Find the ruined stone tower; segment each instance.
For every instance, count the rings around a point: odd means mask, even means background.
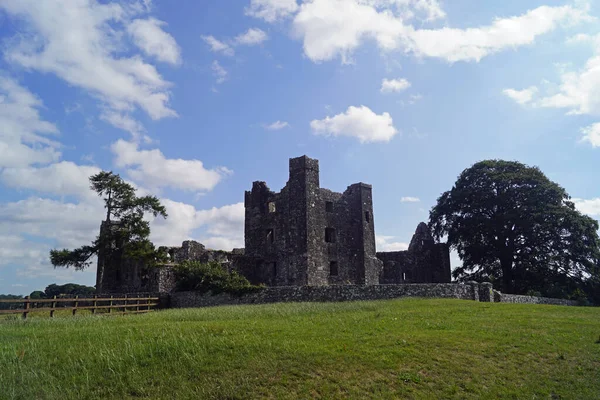
[[[348,187],[344,193],[338,193],[319,187],[319,161],[303,156],[289,160],[289,181],[279,193],[271,192],[265,182],[254,182],[251,191],[245,191],[245,255],[256,259],[258,263],[256,269],[260,280],[270,285],[315,286],[333,284],[378,284],[382,263],[376,257],[371,185],[357,183]]]
[[[425,223],[419,224],[407,251],[376,252],[372,192],[371,184],[353,183],[341,194],[320,187],[318,160],[303,156],[289,160],[289,180],[279,193],[271,191],[264,181],[253,182],[252,191],[245,191],[245,249],[235,249],[231,252],[209,250],[195,241],[184,241],[182,246],[168,249],[171,263],[180,263],[187,260],[203,262],[216,261],[225,269],[238,272],[254,284],[264,284],[268,286],[315,286],[352,284],[361,285],[416,283],[439,283],[450,282],[450,263],[449,248],[446,243],[436,243]],[[101,249],[98,254],[97,289],[99,293],[158,292],[173,290],[175,283],[175,276],[169,266],[151,268],[122,256],[118,242]],[[102,222],[101,232],[118,227],[114,223]]]

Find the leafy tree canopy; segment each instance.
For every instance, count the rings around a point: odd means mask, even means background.
[[[0,310],[15,309],[21,308],[22,307],[22,303],[0,303]],[[4,294],[0,294],[0,300],[18,300],[23,299],[23,296],[21,295]]]
[[[74,283],[68,283],[63,285],[51,284],[45,288],[44,292],[40,292],[42,296],[41,298],[51,298],[54,296],[60,297],[65,296],[71,296],[75,295],[84,296],[89,296],[95,294],[95,288],[90,286],[76,284]],[[30,296],[30,298],[33,298],[33,292]]]
[[[93,255],[97,255],[100,249],[117,249],[133,259],[143,259],[150,262],[160,256],[148,239],[150,232],[149,222],[144,220],[144,214],[149,213],[155,217],[160,216],[167,218],[166,209],[155,196],[149,196],[137,197],[135,188],[123,180],[119,175],[112,172],[103,171],[90,177],[90,188],[103,198],[105,204],[107,229],[103,229],[95,240],[89,245],[85,245],[73,250],[65,249],[60,250],[56,249],[50,251],[51,263],[56,267],[72,267],[78,270],[83,270],[91,264],[90,259]]]
[[[31,293],[29,296],[30,299],[42,299],[46,298],[45,293],[42,291],[37,290],[32,292]]]
[[[508,293],[525,293],[536,290],[543,295],[557,297],[567,297],[582,288],[589,288],[597,284],[600,276],[598,268],[600,256],[597,221],[578,212],[566,191],[559,185],[549,180],[537,167],[530,167],[520,163],[500,160],[485,160],[477,163],[462,172],[452,189],[442,194],[430,212],[429,226],[437,239],[447,236],[448,244],[457,251],[464,264],[453,272],[454,277],[460,280],[491,280],[495,286]]]

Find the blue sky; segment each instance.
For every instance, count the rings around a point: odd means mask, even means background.
[[[0,0],[0,280],[0,293],[28,294],[53,282],[95,284],[95,267],[83,272],[51,268],[47,252],[53,247],[70,248],[91,242],[97,233],[103,212],[99,199],[88,189],[87,177],[103,169],[118,172],[142,192],[157,194],[166,206],[170,218],[151,222],[156,244],[177,245],[190,237],[214,248],[243,247],[243,194],[255,180],[265,180],[273,190],[279,190],[287,180],[288,159],[305,154],[320,160],[321,186],[340,191],[359,180],[373,185],[378,250],[404,249],[419,221],[427,221],[428,211],[442,192],[450,189],[460,172],[481,159],[501,158],[538,166],[552,179],[567,189],[581,211],[597,218],[600,213],[600,186],[596,185],[600,139],[600,3],[591,1],[545,0],[486,2],[472,0],[247,0],[241,1],[93,0]]]

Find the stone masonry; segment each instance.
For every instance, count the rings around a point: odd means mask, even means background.
[[[450,265],[449,248],[446,243],[435,243],[433,238],[426,224],[422,222],[418,226],[407,251],[386,252],[378,252],[376,256],[384,262],[383,272],[381,279],[381,283],[389,284],[408,283],[445,283],[450,282],[451,278],[450,273]]]
[[[204,262],[216,261],[229,270],[234,270],[247,277],[252,283],[270,286],[288,286],[369,285],[411,283],[450,283],[450,261],[448,244],[435,243],[425,223],[419,224],[407,251],[376,253],[372,186],[361,182],[350,185],[342,194],[320,187],[318,160],[303,156],[289,160],[289,179],[280,192],[272,192],[264,181],[253,182],[252,189],[245,192],[245,248],[229,252],[211,250],[194,241],[184,241],[182,246],[169,249],[170,266],[188,260]],[[175,284],[169,265],[150,270],[123,260],[106,261],[100,253],[98,261],[97,286],[104,292],[138,292],[171,291]]]
[[[338,193],[319,187],[319,162],[305,156],[289,160],[289,181],[279,193],[272,192],[264,182],[253,182],[252,190],[245,193],[245,255],[257,259],[257,268],[263,271],[265,283],[274,286],[317,286],[333,284],[378,284],[382,262],[376,258],[371,185],[357,183],[348,187],[344,193]]]

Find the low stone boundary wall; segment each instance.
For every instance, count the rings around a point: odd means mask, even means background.
[[[392,284],[388,285],[344,285],[289,287],[268,287],[257,292],[239,296],[221,293],[216,295],[208,294],[200,294],[196,292],[171,292],[171,306],[175,308],[241,304],[259,304],[281,302],[308,302],[312,301],[319,302],[365,300],[388,299],[403,297],[425,297],[452,298],[473,300],[476,291],[472,285],[454,284]]]
[[[509,294],[499,293],[500,302],[505,303],[535,304],[565,305],[566,306],[577,306],[578,302],[574,300],[552,298],[531,296]]]
[[[170,297],[170,306],[174,308],[201,307],[224,305],[249,304],[261,304],[281,302],[322,302],[368,300],[389,299],[404,297],[449,298],[489,302],[498,302],[536,304],[577,305],[575,301],[528,296],[503,294],[493,290],[491,283],[469,282],[465,284],[452,283],[428,284],[396,284],[374,285],[344,285],[289,287],[267,287],[257,292],[238,296],[222,293],[214,295],[189,291],[185,292],[171,292]]]

